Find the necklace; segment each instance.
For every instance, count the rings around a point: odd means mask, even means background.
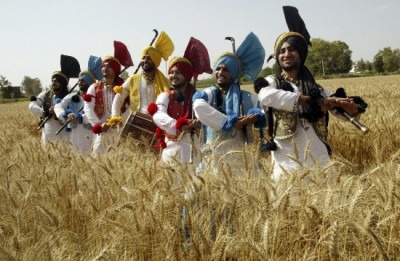
[[[281,75],[283,79],[292,83],[296,85],[297,87],[299,84],[299,80],[296,80],[291,77],[289,77],[286,73],[282,72]]]
[[[103,79],[104,86],[105,86],[107,90],[113,90],[114,85],[115,87],[114,83],[109,84],[105,81]]]
[[[151,75],[151,76],[147,74],[144,72],[142,72],[142,74],[145,80],[146,80],[146,84],[149,85],[153,84],[154,80],[154,75]]]

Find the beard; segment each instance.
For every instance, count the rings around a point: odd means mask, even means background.
[[[142,63],[142,68],[144,72],[153,72],[155,69],[155,67],[151,65],[144,63]]]
[[[219,83],[217,82],[218,87],[219,87],[224,90],[228,90],[232,83],[232,82],[225,81],[221,83]]]

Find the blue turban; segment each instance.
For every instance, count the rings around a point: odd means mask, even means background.
[[[239,47],[236,54],[239,58],[241,62],[243,74],[249,79],[253,81],[257,78],[257,76],[260,72],[264,63],[265,57],[265,51],[259,39],[255,34],[251,32],[247,36],[244,41]]]
[[[102,61],[100,57],[92,56],[92,54],[89,58],[88,63],[88,69],[86,70],[81,71],[79,77],[85,81],[89,86],[95,82],[97,80],[101,80],[103,76],[102,73]]]
[[[217,59],[217,60],[214,66],[214,72],[218,66],[222,63],[224,63],[228,68],[232,78],[233,82],[237,82],[240,74],[241,64],[241,63],[238,57],[232,53],[227,52],[222,54]]]
[[[265,59],[265,51],[258,38],[252,31],[245,39],[238,49],[236,55],[232,53],[224,53],[219,56],[214,66],[214,71],[223,62],[228,68],[232,78],[233,82],[228,91],[225,102],[226,108],[226,115],[240,117],[240,92],[239,79],[241,72],[248,78],[254,81],[261,70]]]

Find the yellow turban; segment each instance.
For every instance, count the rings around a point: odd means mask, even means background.
[[[147,46],[142,52],[141,57],[144,57],[145,55],[149,55],[151,59],[154,63],[156,67],[160,67],[159,66],[161,62],[161,54],[158,50],[151,46]]]
[[[146,56],[144,55],[149,55],[152,60],[156,66],[157,67],[159,66],[161,62],[161,57],[162,59],[167,60],[174,50],[174,45],[169,37],[165,32],[161,32],[159,37],[157,39],[154,47],[148,46],[142,51],[141,57]]]

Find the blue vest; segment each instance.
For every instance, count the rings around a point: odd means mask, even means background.
[[[216,140],[218,137],[222,141],[234,138],[238,133],[243,133],[239,135],[244,135],[246,132],[246,141],[250,144],[253,140],[252,126],[246,126],[244,131],[239,131],[234,128],[233,127],[230,131],[216,130],[202,124],[203,139],[203,143],[211,142]],[[241,114],[246,115],[247,113],[253,106],[251,99],[251,94],[247,91],[241,90],[240,93],[241,97],[240,98],[241,102],[240,107],[241,105]],[[212,96],[210,105],[214,108],[218,110],[218,106],[217,95],[218,91],[217,87],[213,86],[208,89],[211,90]],[[225,108],[225,97],[221,100],[223,100],[222,108]],[[226,112],[221,112],[224,113]]]

